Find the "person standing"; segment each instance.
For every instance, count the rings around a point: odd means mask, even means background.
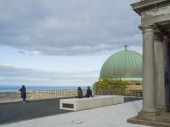
[[[77,98],[83,98],[83,92],[81,88],[82,87],[78,87],[77,96]]]
[[[93,97],[92,92],[90,88],[90,86],[87,87],[86,96],[87,98],[92,97]]]
[[[18,91],[21,91],[21,98],[23,99],[23,103],[26,103],[26,89],[25,85],[22,85],[22,88]]]

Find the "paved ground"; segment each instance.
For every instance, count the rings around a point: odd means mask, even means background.
[[[35,121],[39,119],[41,119],[43,123],[45,118],[46,119],[51,120],[48,118],[53,118],[63,116],[63,122],[65,119],[63,115],[67,115],[64,113],[67,113],[68,115],[69,116],[80,112],[73,112],[70,114],[71,111],[65,110],[60,110],[59,107],[59,99],[55,99],[51,100],[35,101],[34,101],[23,104],[24,103],[19,103],[1,104],[0,107],[0,125],[7,124],[5,127],[13,127],[8,123],[18,122],[16,123],[17,127],[21,125],[17,125],[17,123],[21,123],[18,121],[21,121],[26,122],[27,125],[27,120],[30,122],[28,119],[33,119],[30,121]],[[125,98],[125,102],[133,101],[137,99],[138,98]],[[92,120],[94,116],[94,113],[90,114],[89,114],[91,118]],[[80,122],[75,124],[81,124],[81,121],[83,121],[84,121],[84,117]],[[92,113],[95,109],[88,110],[91,111]],[[45,125],[47,125],[43,127],[49,126],[49,125],[43,124]],[[62,125],[58,127],[62,127],[64,125]],[[89,111],[87,110],[85,110],[84,112]],[[96,117],[100,117],[101,116],[96,116]],[[79,117],[79,113],[78,115],[77,117]],[[91,126],[89,127],[94,127],[92,126]],[[81,112],[80,113],[84,113],[82,112]],[[61,114],[59,115],[56,114]],[[100,114],[101,115],[102,117],[102,114]],[[46,116],[51,116],[49,117]],[[37,119],[34,118],[39,118]],[[73,122],[74,124],[74,119]],[[109,107],[108,105],[107,107]],[[99,109],[98,107],[97,109]],[[115,110],[117,110],[116,108]],[[61,121],[58,122],[61,122],[62,120]],[[30,126],[32,126],[31,124]]]
[[[19,121],[23,120],[36,118],[46,116],[58,114],[69,112],[70,111],[64,110],[60,110],[59,107],[59,99],[55,99],[51,100],[35,101],[34,101],[26,103],[15,103],[1,104],[0,107],[0,124],[8,123],[12,122]]]

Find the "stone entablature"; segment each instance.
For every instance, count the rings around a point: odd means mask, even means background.
[[[133,7],[134,11],[136,11],[140,16],[141,14],[141,12],[153,9],[158,8],[160,8],[170,4],[170,1],[168,0],[146,0],[136,3],[130,5]]]
[[[144,0],[146,1],[137,2],[139,3],[131,4],[132,8],[133,6],[134,11],[136,11],[140,16],[141,14],[141,27],[144,26],[152,25],[156,26],[160,26],[169,24],[170,22],[170,0]]]
[[[141,16],[141,23],[140,27],[142,30],[142,27],[151,26],[154,28],[154,32],[161,33],[165,36],[170,37],[170,0],[147,0],[132,4],[131,5],[136,12]]]

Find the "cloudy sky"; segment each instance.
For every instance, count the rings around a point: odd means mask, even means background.
[[[1,0],[0,3],[0,85],[19,85],[23,84],[28,85],[62,86],[60,85],[69,86],[84,86],[91,85],[98,80],[101,67],[107,58],[114,53],[124,49],[124,45],[127,44],[129,49],[142,53],[142,36],[141,31],[137,28],[140,23],[140,16],[133,11],[130,5],[132,3],[139,2],[139,0],[26,0]]]

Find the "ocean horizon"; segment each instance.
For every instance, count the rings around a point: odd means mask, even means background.
[[[26,90],[28,91],[32,91],[45,90],[77,90],[77,89],[79,86],[31,86],[26,86]],[[20,86],[16,86],[8,85],[4,86],[6,85],[0,85],[0,92],[15,92],[20,91],[18,90],[22,87]],[[80,86],[82,88],[83,90],[88,88],[86,87],[88,86]],[[93,86],[90,86],[92,90],[93,90]]]

